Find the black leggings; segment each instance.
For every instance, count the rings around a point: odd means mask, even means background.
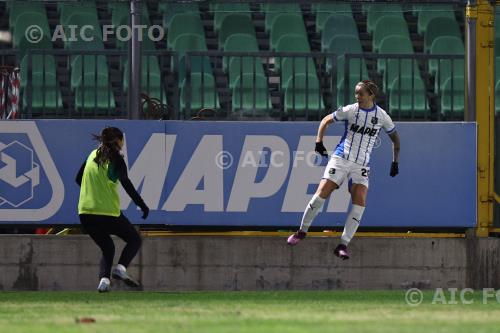
[[[114,243],[110,235],[115,235],[125,241],[126,245],[123,250],[118,263],[128,268],[128,266],[137,253],[141,245],[141,239],[139,234],[125,216],[121,213],[119,217],[115,217],[102,215],[84,214],[79,215],[81,224],[90,236],[100,248],[103,254],[100,264],[100,273],[99,278],[110,278],[111,269],[115,252],[115,248]]]

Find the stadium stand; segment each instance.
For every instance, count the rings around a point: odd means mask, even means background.
[[[316,32],[321,33],[323,30],[326,23],[331,16],[340,14],[352,17],[352,11],[350,3],[344,3],[338,2],[340,3],[320,3],[311,5],[311,10],[315,13],[316,17]]]
[[[147,2],[142,5],[141,23],[146,25],[161,24],[166,32],[165,40],[158,43],[144,40],[141,48],[149,54],[143,57],[141,68],[141,89],[172,108],[176,107],[176,96],[180,97],[178,117],[190,117],[201,108],[216,108],[223,117],[270,116],[274,119],[317,118],[328,108],[353,102],[353,86],[361,79],[371,78],[381,86],[379,104],[402,119],[424,118],[441,119],[463,119],[463,103],[454,103],[453,112],[448,112],[448,98],[460,95],[460,90],[443,95],[452,85],[446,83],[451,76],[458,80],[464,76],[463,43],[463,7],[455,5],[428,4],[422,5],[331,2],[309,4],[289,3],[169,3],[161,1],[157,4]],[[114,37],[107,41],[101,40],[103,24],[123,25],[129,22],[129,6],[122,2],[98,1],[82,1],[78,6],[70,3],[9,2],[6,6],[7,15],[4,19],[13,31],[12,47],[20,51],[21,77],[28,77],[26,51],[32,49],[23,32],[33,21],[41,26],[44,38],[36,47],[45,50],[67,50],[71,55],[45,55],[45,60],[32,59],[32,82],[33,92],[28,100],[26,79],[21,81],[23,105],[31,104],[34,114],[49,115],[48,108],[62,109],[88,117],[110,114],[124,115],[126,104],[122,101],[129,88],[129,64],[126,54],[128,44]],[[50,42],[50,36],[57,24],[91,24],[94,28],[94,41],[82,43],[78,41]],[[114,49],[123,51],[120,56],[113,56],[107,52]],[[240,55],[226,56],[222,52],[232,52]],[[425,54],[432,55],[433,59],[425,59]],[[195,56],[187,52],[203,52]]]

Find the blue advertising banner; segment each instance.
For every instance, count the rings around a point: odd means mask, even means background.
[[[313,153],[318,122],[203,122],[100,120],[42,120],[37,121],[0,121],[0,224],[78,224],[77,208],[79,188],[75,181],[76,173],[96,143],[90,136],[106,126],[117,126],[124,131],[126,138],[123,153],[128,166],[130,178],[151,209],[150,217],[146,221],[121,188],[121,207],[133,223],[146,224],[221,226],[298,226],[304,209],[322,177],[327,160]],[[361,226],[380,227],[473,227],[476,222],[476,123],[432,123],[396,123],[401,139],[400,173],[396,178],[388,177],[392,158],[391,141],[385,133],[381,133],[372,153],[368,202]],[[346,181],[327,201],[312,226],[330,227],[342,226],[349,208],[350,200]],[[333,125],[327,131],[325,146],[332,152],[343,134],[344,125]]]

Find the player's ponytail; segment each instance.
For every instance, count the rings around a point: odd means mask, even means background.
[[[93,134],[94,139],[100,142],[100,144],[97,150],[96,156],[94,160],[99,166],[101,166],[108,162],[112,161],[117,154],[119,154],[120,148],[119,141],[123,140],[123,134],[121,130],[115,127],[105,127],[99,135]]]

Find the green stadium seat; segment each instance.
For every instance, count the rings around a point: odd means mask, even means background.
[[[197,114],[202,108],[210,108],[215,109],[219,108],[219,101],[216,89],[215,80],[212,74],[204,73],[203,78],[201,73],[191,73],[191,91],[189,96],[189,89],[187,85],[187,77],[182,81],[180,87],[180,102],[182,111],[185,117],[189,118]],[[189,104],[190,109],[188,109],[188,100],[190,105]]]
[[[302,18],[302,12],[298,3],[267,3],[263,5],[263,10],[265,13],[265,31],[268,32],[271,30],[275,20],[277,17],[283,14],[294,15],[298,17]]]
[[[368,3],[364,2],[366,3],[362,3],[361,7],[361,11],[363,15],[367,16],[367,15],[370,10],[372,5],[375,5],[372,3]]]
[[[386,91],[388,85],[397,77],[411,77],[419,74],[419,70],[418,63],[412,59],[406,59],[390,58],[391,54],[399,55],[400,54],[413,54],[413,47],[409,38],[401,36],[394,35],[385,37],[382,41],[379,54],[387,55],[387,58],[377,60],[377,71],[383,75],[383,90]]]
[[[21,55],[23,55],[30,49],[37,49],[50,50],[54,47],[52,47],[52,43],[49,36],[43,35],[42,39],[38,42],[37,43],[33,43],[28,40],[23,36],[20,37],[21,39],[18,45],[18,49],[20,50]]]
[[[66,25],[63,25],[65,31],[70,31],[69,28],[65,28],[69,25],[75,25],[78,27],[82,27],[88,25],[92,26],[94,28],[85,30],[85,36],[94,38],[95,39],[102,40],[103,36],[98,18],[88,13],[75,13],[69,17]],[[65,46],[68,47],[73,43],[69,37],[65,42]],[[82,40],[82,38],[78,35],[76,39],[78,40]]]
[[[356,23],[352,17],[345,15],[332,15],[327,21],[324,28],[323,32],[321,36],[321,50],[326,51],[330,44],[331,39],[338,35],[350,35],[355,36],[359,38],[358,31]]]
[[[159,10],[163,15],[163,26],[168,29],[170,29],[170,25],[174,17],[179,14],[184,14],[188,13],[199,16],[200,15],[197,3],[167,3],[163,2],[159,4]]]
[[[464,112],[465,108],[464,98],[465,96],[465,85],[463,77],[456,77],[454,78],[450,77],[444,82],[443,89],[441,95],[441,113],[446,116],[462,116]]]
[[[38,72],[40,73],[33,73],[32,80],[32,86],[31,105],[33,114],[38,114],[43,111],[52,110],[56,110],[63,107],[61,93],[54,73],[46,72],[45,74]],[[29,106],[27,90],[25,88],[22,92],[23,98],[23,105],[25,109]]]
[[[203,35],[196,34],[192,33],[185,33],[180,35],[173,41],[172,46],[172,50],[180,52],[180,57],[184,52],[191,51],[206,51],[207,47],[205,39]]]
[[[237,78],[237,79],[232,90],[232,111],[234,112],[239,111],[242,116],[263,116],[268,115],[267,111],[272,109],[272,106],[268,89],[267,78],[261,74],[246,73],[242,76]]]
[[[124,25],[130,26],[130,19],[127,11],[126,15],[119,14],[115,16],[113,12],[112,21],[117,20],[117,22],[112,24],[116,27]],[[147,29],[144,29],[143,32],[142,47],[151,50],[155,49],[154,44],[152,40],[147,37]],[[141,20],[140,24],[150,27],[151,25],[149,18],[149,15],[146,8],[146,10],[142,12]],[[115,42],[118,49],[122,49],[126,48],[128,44],[126,40],[121,40],[123,39],[116,38]],[[124,37],[126,36],[126,32],[124,31],[119,34]],[[151,44],[153,44],[153,48],[152,49]]]
[[[255,52],[259,51],[258,43],[256,37],[246,34],[241,34],[237,33],[233,34],[227,38],[223,46],[223,50],[229,52],[237,52],[241,51],[248,52]],[[227,66],[227,64],[224,64],[224,70]]]
[[[229,87],[233,88],[236,82],[241,75],[257,73],[257,75],[265,76],[264,72],[260,58],[252,57],[232,57],[229,61],[228,73],[229,75]]]
[[[347,35],[337,35],[332,38],[329,46],[327,50],[328,53],[334,53],[337,57],[337,74],[341,71],[343,75],[345,54],[363,54],[361,43],[357,36]],[[356,68],[360,68],[359,60],[353,57],[350,61],[350,66],[354,71]],[[326,63],[326,68],[327,72],[331,72],[333,67],[332,58],[327,58]],[[351,67],[353,64],[357,66]],[[339,61],[343,62],[340,65]],[[364,66],[366,67],[366,63]],[[340,74],[336,75],[340,76]]]
[[[275,59],[275,67],[277,71],[281,72],[281,78],[282,86],[286,88],[290,77],[296,74],[302,73],[316,76],[316,69],[314,63],[313,58],[309,57],[282,57]],[[307,39],[302,35],[285,35],[280,38],[277,48],[277,51],[282,52],[298,52],[305,53],[310,52],[310,48]]]
[[[33,25],[36,25],[40,27],[44,36],[48,36],[47,37],[50,41],[52,37],[48,23],[46,15],[39,13],[28,12],[18,15],[18,16],[14,24],[13,40],[13,44],[14,48],[18,47],[21,40],[26,39],[26,32],[29,27]]]
[[[316,75],[299,73],[294,76],[289,78],[289,82],[286,83],[284,109],[285,113],[293,117],[297,117],[312,116],[317,118],[324,109],[324,105],[319,83]]]
[[[98,91],[97,98],[98,108],[103,109],[108,107],[108,103],[112,107],[114,107],[114,99],[109,80],[108,67],[105,55],[78,55],[73,57],[70,64],[71,70],[70,88],[75,92],[75,101],[77,108],[91,109],[96,107],[95,101],[96,95],[95,91]],[[108,97],[108,91],[111,96],[112,97]]]
[[[307,34],[302,16],[297,16],[293,14],[281,14],[275,18],[274,22],[271,29],[270,38],[270,50],[275,51],[277,48],[278,42],[281,37],[288,34],[303,35],[307,40]]]
[[[249,16],[242,14],[232,14],[226,16],[223,21],[220,28],[219,32],[218,37],[219,48],[222,49],[227,38],[233,34],[245,34],[256,37],[255,31],[252,20]]]
[[[382,4],[372,4],[369,11],[367,13],[367,32],[371,34],[374,32],[376,26],[379,19],[386,17],[396,17],[404,20],[402,8],[400,4]]]
[[[497,55],[495,54],[494,66],[495,68],[494,78],[495,80],[499,80],[500,78],[500,55]]]
[[[494,29],[495,34],[495,38],[496,38],[500,37],[500,24],[495,24]],[[500,22],[500,13],[498,11],[498,6],[497,8],[496,6],[497,10],[495,14],[495,22]]]
[[[316,32],[320,33],[322,32],[327,21],[332,15],[339,15],[337,14],[343,15],[352,16],[352,11],[350,3],[345,3],[339,2],[341,3],[324,3],[312,4],[312,9],[316,14]]]
[[[428,23],[433,19],[437,17],[446,17],[455,19],[455,15],[454,10],[452,5],[434,5],[430,4],[428,5],[420,5],[422,6],[418,14],[417,28],[418,34],[423,35],[427,29]]]
[[[130,14],[130,7],[129,3],[121,2],[108,2],[108,11],[110,11],[112,16],[111,22],[115,27],[120,25],[127,24],[129,20]],[[146,5],[142,4],[141,9],[141,24],[151,26],[151,22],[149,17],[149,13],[148,9]]]
[[[84,77],[84,82],[86,86],[90,85],[94,86],[99,84],[98,80],[102,79],[104,77],[108,78],[108,69],[105,55],[80,55],[74,57],[71,69],[71,82],[70,87],[75,90],[82,81],[82,77]],[[106,78],[106,82],[108,81]]]
[[[424,35],[424,52],[430,52],[431,45],[436,38],[444,36],[456,37],[462,40],[462,36],[457,22],[454,18],[444,17],[439,17],[431,20],[428,24],[427,29]]]
[[[75,97],[75,108],[78,112],[82,110],[87,112],[92,111],[113,109],[116,107],[113,92],[109,83],[107,75],[102,75],[98,72],[97,77],[97,85],[93,84],[87,85],[87,80],[78,82],[76,82]]]
[[[410,39],[410,37],[407,24],[405,19],[401,17],[395,16],[385,16],[387,17],[382,17],[378,20],[373,32],[373,52],[379,52],[382,41],[385,37],[395,35],[404,37]]]
[[[198,35],[202,37],[205,42],[203,26],[202,22],[199,16],[191,13],[186,13],[184,14],[178,14],[172,19],[168,33],[167,45],[169,49],[173,49],[175,41],[181,35],[188,34]],[[206,44],[205,47],[206,50]]]
[[[316,69],[314,63],[313,59],[309,57],[306,58],[302,57],[284,57],[281,64],[281,79],[283,83],[282,86],[286,89],[291,82],[290,78],[299,74],[304,74],[304,75],[317,77]]]
[[[72,16],[78,14],[86,14],[93,17],[98,21],[98,17],[95,2],[93,1],[79,1],[81,2],[74,3],[66,2],[58,3],[58,5],[60,16],[60,24],[64,26],[72,24]]]
[[[337,70],[337,81],[342,80],[347,76],[357,82],[361,81],[363,79],[368,78],[368,72],[366,63],[365,59],[355,58],[350,58],[348,68],[348,73],[344,73],[345,71],[345,56],[343,55],[337,58],[338,69]]]
[[[225,18],[228,16],[236,14],[246,16],[251,19],[251,11],[248,3],[216,3],[213,10],[214,14],[214,31],[217,32],[219,31]]]
[[[177,37],[173,44],[173,50],[178,52],[178,56],[179,66],[178,70],[179,72],[179,82],[181,82],[185,75],[184,71],[185,69],[185,63],[186,61],[185,56],[186,52],[193,51],[207,51],[206,41],[204,37],[197,34],[187,33],[181,35]],[[205,57],[191,57],[190,59],[191,67],[192,71],[202,70],[206,70],[209,68],[211,74],[211,67],[209,59]],[[171,63],[171,68],[176,68],[175,58],[172,58]]]
[[[98,38],[94,38],[94,39],[90,41],[86,41],[79,39],[73,42],[67,41],[65,45],[67,49],[74,51],[76,55],[71,56],[70,59],[69,67],[75,67],[75,59],[81,58],[82,54],[78,54],[78,51],[100,51],[104,50],[104,46],[102,41]],[[86,55],[86,60],[95,57],[92,55]]]
[[[309,52],[311,51],[307,37],[302,34],[295,34],[289,33],[291,34],[286,34],[281,36],[278,40],[276,47],[276,51],[281,52]]]
[[[49,54],[43,55],[39,54],[35,54],[31,56],[32,58],[32,63],[31,67],[32,75],[36,73],[40,74],[47,73],[53,74],[55,78],[56,72],[56,64],[54,56]],[[20,66],[20,74],[22,79],[20,82],[20,86],[24,88],[27,84],[28,74],[28,55],[23,55]]]
[[[190,73],[206,73],[210,75],[214,75],[213,74],[210,58],[207,56],[190,56],[189,61]],[[188,56],[182,56],[179,60],[179,68],[178,70],[179,82],[182,82],[186,76]]]
[[[277,44],[276,49],[277,52],[311,52],[307,38],[301,34],[287,34],[280,37]],[[275,71],[281,72],[281,68],[283,61],[287,57],[275,57],[274,63]]]
[[[149,56],[143,55],[141,63],[141,91],[147,93],[150,97],[165,101],[166,103],[166,96],[165,92],[161,93],[161,73],[158,62],[158,58],[155,56]],[[128,91],[129,83],[129,64],[127,60],[124,64],[123,87],[125,91]]]
[[[458,76],[465,77],[465,68],[464,59],[429,59],[429,73],[436,76],[435,85],[435,92],[442,90],[445,82],[448,78],[454,76],[454,77]],[[437,55],[464,55],[464,46],[462,40],[457,37],[443,36],[435,39],[430,48],[430,54]]]
[[[257,40],[254,36],[250,36],[246,34],[233,34],[227,38],[225,43],[223,47],[224,51],[229,52],[258,52],[259,50]],[[225,56],[227,57],[223,57],[223,70],[227,72],[230,66],[232,68],[229,72],[230,79],[228,80],[231,88],[234,84],[234,79],[237,79],[233,75],[233,73],[238,73],[239,76],[240,72],[246,73],[250,68],[250,72],[253,72],[253,58],[249,61],[244,58],[242,62],[240,57],[229,57]],[[256,68],[260,66],[261,68],[261,62],[260,58],[256,58]]]
[[[26,13],[36,13],[41,14],[46,16],[46,13],[44,5],[42,2],[20,1],[7,1],[9,14],[9,28],[11,31],[14,30],[15,24],[19,15]]]
[[[31,78],[32,88],[32,106],[33,112],[38,113],[42,109],[55,109],[62,106],[62,100],[56,76],[56,65],[54,55],[32,55],[32,74]],[[24,55],[21,61],[20,70],[20,76],[22,79],[20,82],[20,87],[23,94],[23,104],[26,108],[28,105],[27,94],[26,88],[28,83],[28,56]]]
[[[500,35],[499,37],[495,37],[495,45],[494,49],[495,63],[495,70],[497,70],[498,69],[497,64],[500,66],[500,64],[497,60],[498,57],[500,57]],[[496,75],[495,77],[497,77]]]
[[[389,110],[392,115],[397,115],[401,117],[424,118],[428,116],[429,106],[427,101],[425,84],[424,83],[420,76],[415,76],[414,78],[408,77],[395,78],[391,84],[389,90]]]

